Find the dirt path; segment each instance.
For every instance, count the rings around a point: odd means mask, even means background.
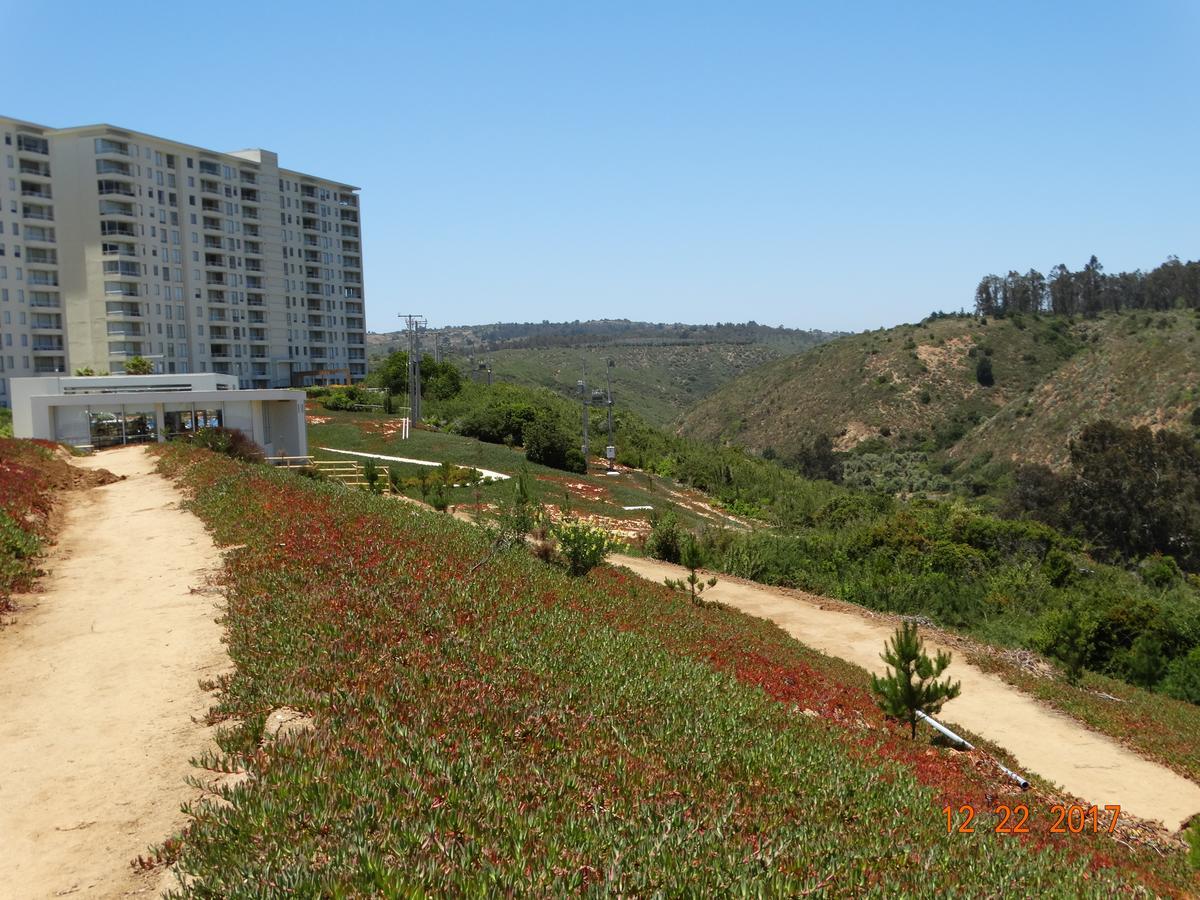
[[[194,772],[188,760],[211,744],[211,731],[193,722],[212,704],[197,682],[229,669],[215,617],[220,614],[212,592],[190,593],[220,566],[220,556],[197,517],[178,508],[179,492],[153,470],[153,462],[141,448],[122,448],[78,461],[84,467],[109,469],[127,480],[67,495],[67,520],[47,563],[40,593],[21,596],[15,624],[0,633],[0,896],[26,898],[61,896],[112,897],[156,894],[165,876],[161,870],[143,876],[130,869],[130,860],[178,830],[185,821],[179,805],[200,795],[183,780]]]
[[[1007,749],[1019,762],[1020,766],[1060,785],[1067,792],[1097,805],[1120,804],[1123,810],[1138,817],[1161,821],[1174,830],[1200,810],[1200,786],[1162,766],[1150,762],[1068,717],[1046,707],[1000,679],[965,663],[957,653],[947,673],[962,682],[962,695],[944,706],[945,718]],[[806,645],[878,673],[885,668],[879,656],[893,628],[836,608],[822,608],[817,598],[809,602],[765,588],[724,579],[704,594],[746,613],[773,621]],[[614,554],[608,561],[625,566],[644,578],[661,583],[664,577],[678,578],[687,570],[666,563]],[[927,641],[931,652],[939,645]]]
[[[316,447],[317,450],[362,458],[367,458],[389,462],[396,462],[429,467],[440,467],[442,463],[433,461],[356,451],[345,450],[327,447]],[[468,464],[453,464],[468,469],[475,469],[482,477],[497,480],[508,480],[512,476],[496,471],[482,468]]]

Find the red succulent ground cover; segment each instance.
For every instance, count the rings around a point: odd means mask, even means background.
[[[37,440],[0,439],[0,609],[6,609],[11,592],[27,589],[37,571],[34,561],[46,539],[50,538],[55,489],[71,484],[70,467],[54,455],[55,443]]]
[[[494,555],[483,531],[438,515],[180,447],[162,448],[164,470],[181,478],[219,542],[239,545],[227,558],[229,648],[237,670],[215,715],[244,722],[223,738],[226,761],[251,771],[253,781],[227,793],[228,808],[200,808],[179,858],[195,896],[291,891],[298,894],[517,893],[897,893],[934,891],[1103,894],[1145,886],[1162,893],[1180,892],[1190,883],[1176,859],[1152,875],[1145,853],[1117,846],[1106,836],[1049,836],[1040,824],[1025,836],[947,834],[941,804],[974,802],[983,810],[1007,794],[1003,783],[973,757],[910,742],[874,709],[860,671],[806,649],[771,625],[722,608],[694,606],[678,594],[609,568],[574,581],[518,550]],[[260,745],[261,722],[269,709],[286,705],[315,712],[316,731],[276,745]]]

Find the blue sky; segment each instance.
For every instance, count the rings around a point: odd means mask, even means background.
[[[483,2],[226,4],[124,6],[0,1],[8,83],[0,113],[57,126],[105,122],[221,149],[261,146],[278,151],[285,166],[362,185],[368,327],[392,331],[397,313],[424,312],[434,324],[616,317],[661,321],[740,321],[855,330],[919,319],[931,310],[967,307],[981,274],[1084,263],[1094,251],[1108,270],[1154,267],[1168,255],[1200,257],[1200,124],[1195,47],[1200,46],[1200,4],[1189,2],[933,3]]]

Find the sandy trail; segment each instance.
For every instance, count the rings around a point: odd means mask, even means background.
[[[220,567],[220,555],[197,517],[178,508],[179,492],[153,470],[153,460],[139,447],[108,451],[77,462],[87,468],[106,468],[127,480],[66,495],[67,519],[47,562],[40,593],[22,596],[15,624],[0,635],[0,896],[27,898],[62,896],[112,897],[157,894],[164,873],[136,874],[129,861],[180,829],[185,821],[179,805],[201,794],[183,781],[194,772],[188,759],[211,745],[211,730],[194,723],[212,703],[197,681],[228,671],[215,596],[210,592],[190,593]]]
[[[1120,804],[1123,811],[1144,819],[1163,821],[1172,831],[1200,810],[1200,786],[1161,765],[1148,761],[1112,740],[1043,705],[998,678],[967,664],[957,652],[947,674],[962,682],[962,695],[945,705],[943,717],[1007,749],[1025,770],[1033,771],[1076,796],[1095,805]],[[818,597],[809,602],[768,589],[724,579],[704,594],[751,615],[771,620],[804,644],[877,673],[886,668],[878,657],[894,628],[839,609],[821,607]],[[608,560],[655,582],[687,574],[681,566],[614,554]],[[931,654],[940,645],[927,640]]]

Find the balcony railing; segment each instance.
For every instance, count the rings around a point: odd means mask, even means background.
[[[22,159],[20,161],[19,170],[20,174],[38,177],[51,177],[51,172],[49,164],[45,162]]]
[[[18,152],[33,153],[44,155],[49,155],[49,142],[44,138],[36,137],[31,135],[18,133],[17,138],[17,146]]]
[[[22,211],[22,218],[28,220],[53,221],[54,219],[53,209],[45,207],[23,206]]]
[[[97,174],[114,174],[126,176],[131,176],[131,170],[129,164],[124,162],[106,159],[96,159],[96,168]]]
[[[96,138],[94,145],[96,155],[107,154],[114,154],[118,155],[129,156],[129,146],[127,143],[115,141],[103,138]]]
[[[122,236],[133,237],[137,236],[136,228],[133,224],[125,222],[105,221],[101,221],[101,236],[113,236],[117,235]]]
[[[26,273],[26,283],[33,285],[52,286],[57,287],[59,284],[58,275],[54,272],[46,272],[38,270],[31,270]]]
[[[27,243],[32,242],[55,243],[56,241],[54,229],[40,226],[26,226],[25,233],[25,240]]]
[[[210,161],[202,160],[199,163],[199,171],[202,175],[206,174],[220,177],[221,173],[220,166],[216,163]]]

